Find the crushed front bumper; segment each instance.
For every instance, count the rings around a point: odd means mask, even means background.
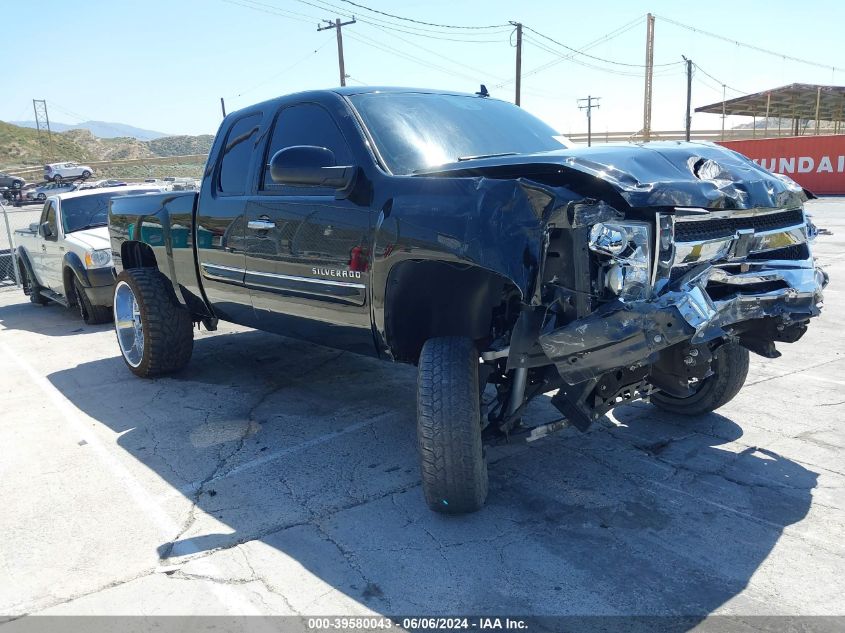
[[[721,337],[729,337],[737,325],[751,320],[771,318],[784,326],[818,315],[822,305],[823,291],[828,279],[826,273],[810,258],[800,261],[773,261],[738,267],[717,267],[706,264],[696,267],[672,283],[651,300],[624,303],[617,300],[603,306],[593,314],[541,335],[539,341],[544,353],[555,365],[562,379],[571,386],[620,368],[636,369],[655,362],[660,351],[679,343],[700,344]]]

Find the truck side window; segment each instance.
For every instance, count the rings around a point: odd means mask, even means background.
[[[53,236],[58,236],[55,205],[52,201],[48,201],[42,214],[42,223],[47,222],[51,228]]]
[[[350,149],[340,130],[331,115],[321,106],[311,103],[306,103],[283,108],[277,116],[265,159],[261,190],[270,191],[292,190],[313,193],[322,193],[327,188],[301,187],[291,187],[274,183],[267,166],[272,156],[278,151],[287,147],[302,145],[318,146],[329,149],[334,153],[336,165],[352,165],[353,161]]]
[[[262,117],[261,113],[255,113],[244,117],[233,124],[226,138],[222,153],[222,157],[218,180],[218,192],[236,195],[245,193],[250,164],[259,138],[259,128]]]

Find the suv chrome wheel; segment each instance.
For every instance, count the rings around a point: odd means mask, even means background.
[[[125,281],[120,281],[115,289],[114,302],[114,319],[117,336],[122,355],[128,364],[133,367],[137,367],[142,363],[144,348],[144,334],[139,305],[132,289]]]

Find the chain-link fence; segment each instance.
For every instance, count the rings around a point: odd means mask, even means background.
[[[0,290],[19,286],[20,274],[15,256],[15,230],[28,228],[30,224],[38,221],[41,210],[41,205],[18,207],[13,207],[5,200],[0,197],[0,248]]]

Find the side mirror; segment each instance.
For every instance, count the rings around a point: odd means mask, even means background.
[[[53,237],[53,232],[49,222],[45,222],[40,225],[40,233],[43,238],[48,239]]]
[[[39,224],[37,223],[30,223],[29,226],[29,231],[33,233],[38,233],[39,231]]]
[[[278,151],[271,159],[269,165],[271,177],[274,183],[295,186],[316,186],[329,187],[340,190],[348,190],[354,184],[358,170],[356,166],[336,166],[333,152],[326,148],[314,146],[293,146]]]

